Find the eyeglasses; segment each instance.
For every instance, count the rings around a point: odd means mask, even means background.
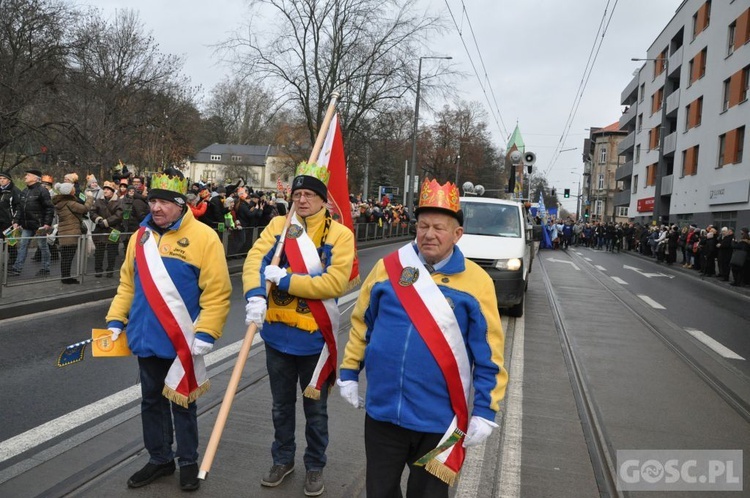
[[[303,196],[307,201],[313,198],[317,195],[313,192],[297,192],[293,194],[292,195],[292,200],[296,201],[300,200]]]

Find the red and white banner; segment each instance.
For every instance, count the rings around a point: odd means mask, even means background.
[[[337,113],[331,121],[317,164],[328,168],[330,175],[328,187],[328,208],[334,220],[338,221],[354,232],[349,194],[345,153],[343,143],[343,138]],[[356,285],[359,280],[359,267],[355,244],[355,256],[351,273],[349,279],[350,285]]]

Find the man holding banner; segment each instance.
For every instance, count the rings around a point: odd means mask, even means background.
[[[285,477],[295,469],[295,410],[297,385],[303,390],[303,405],[306,421],[305,431],[307,446],[304,457],[306,476],[304,491],[307,496],[319,496],[324,490],[322,471],[325,466],[328,435],[327,394],[335,379],[337,359],[335,335],[339,325],[339,311],[335,300],[345,292],[350,281],[355,254],[354,237],[351,230],[334,219],[325,205],[329,197],[328,184],[332,173],[326,167],[304,163],[298,166],[291,188],[294,213],[283,241],[283,253],[279,266],[271,264],[277,245],[282,237],[285,218],[280,216],[273,219],[248,253],[243,270],[243,288],[247,299],[246,324],[256,323],[265,344],[267,365],[273,401],[272,414],[275,432],[271,450],[273,462],[269,471],[261,480],[262,486],[273,487],[280,485]],[[266,294],[266,280],[271,281],[270,293]]]
[[[120,284],[106,318],[114,342],[127,326],[127,341],[131,351],[138,357],[142,393],[141,414],[145,447],[149,453],[149,463],[128,479],[128,487],[135,488],[145,486],[160,477],[174,474],[176,456],[180,469],[180,488],[185,491],[198,490],[198,433],[196,399],[208,389],[209,385],[203,356],[212,349],[215,339],[220,338],[230,307],[231,284],[221,241],[212,229],[194,218],[186,203],[187,182],[178,170],[171,169],[160,175],[154,176],[148,198],[150,212],[130,239],[120,274]],[[173,451],[173,420],[178,451]]]
[[[463,233],[458,188],[449,182],[442,186],[435,181],[424,180],[419,197],[416,244],[411,242],[378,262],[364,282],[351,318],[352,327],[340,371],[339,387],[342,396],[355,407],[361,406],[358,385],[359,373],[363,367],[367,369],[365,434],[366,466],[366,493],[368,498],[401,496],[401,476],[406,464],[410,469],[407,488],[407,497],[448,497],[448,489],[454,482],[461,468],[467,447],[481,444],[497,426],[494,420],[507,383],[507,373],[503,366],[504,339],[492,280],[482,268],[465,258],[456,244]],[[470,413],[469,395],[473,386],[474,396]]]

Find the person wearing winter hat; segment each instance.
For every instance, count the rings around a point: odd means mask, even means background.
[[[175,456],[179,462],[181,490],[190,491],[199,489],[198,468],[198,447],[199,443],[196,401],[209,387],[204,358],[222,333],[230,307],[231,284],[223,247],[219,239],[210,228],[196,221],[185,202],[186,182],[181,174],[170,171],[153,177],[148,200],[150,211],[130,240],[120,274],[120,286],[107,314],[107,326],[116,342],[127,322],[127,340],[132,353],[138,357],[142,397],[141,409],[143,438],[149,457],[148,463],[129,478],[127,485],[132,488],[144,487],[156,479],[175,473]],[[177,445],[173,450],[173,431]]]
[[[298,168],[292,192],[296,213],[287,231],[280,265],[269,265],[286,222],[285,217],[278,216],[272,219],[249,251],[243,269],[243,283],[246,306],[246,324],[255,323],[266,345],[266,358],[273,401],[272,417],[275,431],[271,450],[273,464],[261,480],[261,486],[277,487],[294,468],[295,456],[295,411],[297,386],[304,386],[305,437],[308,444],[304,460],[306,470],[305,495],[316,496],[324,491],[322,472],[325,466],[328,437],[327,396],[335,378],[336,366],[335,325],[338,321],[338,311],[333,300],[344,293],[349,282],[355,254],[353,232],[334,219],[326,208],[327,184],[330,175],[327,168],[303,162]],[[267,281],[271,283],[271,292],[266,292]],[[317,266],[309,266],[314,259]]]
[[[95,200],[102,199],[104,198],[104,194],[102,190],[99,185],[98,181],[94,175],[91,174],[86,177],[86,186],[85,193],[91,192]]]
[[[101,189],[103,198],[96,198],[90,212],[90,217],[95,225],[92,236],[95,246],[95,278],[101,278],[104,274],[104,256],[106,251],[107,259],[106,277],[111,279],[114,275],[114,269],[118,251],[119,235],[122,229],[122,206],[115,195],[115,186],[113,182],[105,181]]]
[[[13,219],[13,226],[22,228],[20,245],[15,263],[9,271],[10,275],[16,276],[21,274],[27,254],[28,246],[34,236],[50,234],[55,212],[49,192],[41,183],[41,171],[34,169],[28,169],[23,181],[28,185],[21,194],[21,200]],[[41,254],[42,268],[37,272],[37,276],[45,276],[49,275],[51,255],[48,243],[39,243],[37,249]]]
[[[87,195],[84,205],[80,203],[75,195],[75,187],[71,182],[56,183],[54,189],[58,192],[52,199],[58,219],[57,241],[60,248],[60,263],[62,284],[76,284],[80,282],[75,278],[71,278],[72,262],[76,253],[79,239],[82,234],[81,226],[83,218],[92,206],[94,201],[92,194]]]

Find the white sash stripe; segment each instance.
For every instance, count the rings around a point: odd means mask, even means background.
[[[179,326],[189,348],[191,348],[195,337],[194,324],[183,300],[169,274],[159,253],[155,237],[148,227],[145,232],[150,234],[143,247],[146,259],[143,263],[147,265],[153,281],[160,294],[165,301]],[[165,380],[165,384],[174,390],[185,374],[185,369],[177,355],[171,367]],[[193,367],[199,387],[207,379],[207,375],[203,355],[193,356]]]
[[[402,267],[412,266],[419,270],[418,280],[413,284],[415,289],[424,303],[429,305],[430,312],[440,328],[455,358],[458,367],[465,400],[468,406],[468,398],[470,390],[471,372],[468,356],[461,332],[454,313],[448,302],[415,252],[413,245],[410,243],[399,249],[398,254]],[[439,445],[449,438],[457,427],[457,418],[455,415],[448,429],[440,441]],[[444,463],[450,455],[450,451],[445,451],[435,458]]]

